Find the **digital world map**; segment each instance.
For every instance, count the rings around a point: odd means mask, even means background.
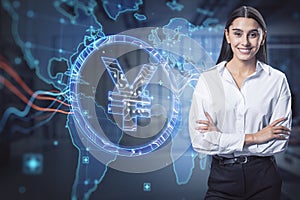
[[[72,199],[88,199],[93,192],[98,189],[109,168],[128,173],[146,173],[156,171],[172,164],[177,185],[188,184],[197,160],[202,171],[207,169],[207,157],[192,151],[188,130],[188,114],[194,87],[200,74],[214,65],[222,35],[222,26],[218,25],[218,19],[212,17],[214,12],[196,7],[195,11],[210,17],[200,25],[194,25],[184,18],[171,18],[168,23],[161,27],[141,27],[110,34],[95,13],[95,8],[101,6],[112,22],[117,22],[124,13],[131,13],[137,21],[142,22],[152,17],[139,13],[142,0],[83,1],[70,1],[66,0],[56,1],[17,1],[1,0],[2,6],[12,18],[11,30],[15,41],[20,48],[28,65],[42,81],[54,87],[56,91],[30,90],[9,67],[5,68],[10,75],[20,82],[31,97],[27,99],[21,96],[28,105],[22,109],[7,107],[0,121],[0,133],[11,116],[22,118],[30,115],[30,108],[51,113],[48,117],[29,129],[17,126],[13,129],[26,133],[49,122],[56,113],[67,115],[66,126],[73,144],[79,151],[78,163],[71,194]],[[174,0],[163,5],[174,11],[179,12],[185,7]],[[49,99],[54,103],[43,109],[34,104],[36,100]],[[29,155],[28,169],[37,168],[42,158],[32,160]],[[144,191],[150,190],[152,183],[144,182]],[[214,36],[213,40],[207,37],[208,33]],[[9,87],[13,88],[8,82],[1,79]],[[14,61],[18,63],[21,58],[16,57]]]

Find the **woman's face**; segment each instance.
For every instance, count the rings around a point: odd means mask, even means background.
[[[260,47],[264,43],[265,39],[265,33],[259,25],[254,19],[250,18],[249,18],[240,17],[235,19],[229,27],[227,31],[227,29],[225,29],[225,35],[228,43],[230,43],[231,48],[233,52],[233,59],[237,59],[241,61],[248,61],[256,58],[255,57],[255,56],[258,51]]]

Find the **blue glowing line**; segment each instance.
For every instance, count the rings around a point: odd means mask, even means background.
[[[144,1],[140,0],[133,0],[129,1],[125,0],[102,0],[102,4],[105,11],[109,18],[114,19],[112,20],[117,20],[118,16],[123,13],[131,11],[136,11],[139,9],[139,5],[142,5]]]
[[[214,12],[209,10],[200,8],[196,8],[196,12],[198,12],[198,13],[212,17],[214,14]]]
[[[147,20],[147,17],[145,15],[136,13],[135,12],[134,16],[138,21],[142,21]]]
[[[181,4],[180,4],[175,0],[171,1],[173,2],[167,2],[166,4],[171,10],[176,11],[180,11],[185,7]]]
[[[55,115],[56,113],[55,112],[51,113],[51,115],[47,117],[47,119],[40,122],[33,124],[35,125],[29,128],[27,128],[16,125],[13,127],[12,128],[12,132],[20,132],[24,134],[30,133],[30,132],[34,130],[38,127],[45,125],[47,123],[52,120],[52,119]],[[33,116],[37,116],[39,115],[34,115],[29,118],[30,117],[24,117],[20,118],[20,120],[27,121],[28,121],[35,117]],[[52,102],[48,107],[53,107],[51,106],[55,104],[55,103],[56,102]],[[63,105],[61,104],[56,108],[58,109]],[[41,114],[45,112],[39,112],[36,114]]]

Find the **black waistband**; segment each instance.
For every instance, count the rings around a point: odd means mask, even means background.
[[[213,159],[214,159],[220,164],[224,165],[229,164],[245,164],[254,160],[261,159],[274,159],[274,157],[272,156],[264,156],[266,157],[260,156],[241,156],[232,158],[228,158],[215,155],[214,154]]]

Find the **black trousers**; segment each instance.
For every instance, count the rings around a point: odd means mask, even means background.
[[[226,199],[231,200],[280,200],[281,190],[281,185],[282,181],[274,157],[269,157],[263,158],[258,157],[244,164],[240,163],[228,164],[220,164],[219,160],[213,158],[211,166],[211,169],[208,181],[208,190],[205,199],[208,200],[222,200]]]

